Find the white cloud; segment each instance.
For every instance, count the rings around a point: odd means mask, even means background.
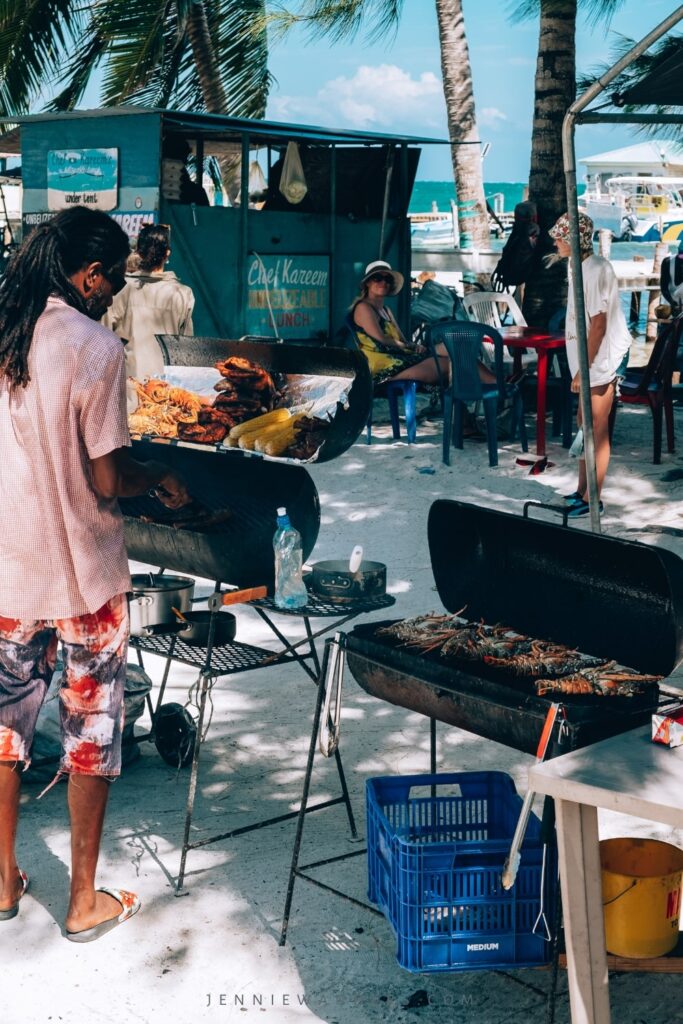
[[[501,123],[508,120],[507,115],[495,107],[485,107],[477,114],[477,118],[479,125],[494,129],[498,128]]]
[[[268,116],[277,119],[299,120],[332,125],[344,125],[361,130],[407,130],[409,126],[443,131],[445,107],[441,80],[431,71],[423,72],[416,78],[396,65],[383,64],[378,66],[361,65],[350,77],[340,76],[325,83],[313,96],[274,96],[270,99]]]

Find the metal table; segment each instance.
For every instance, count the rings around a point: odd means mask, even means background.
[[[529,789],[555,798],[572,1024],[610,1024],[607,958],[605,946],[597,809],[602,808],[670,825],[674,828],[683,828],[683,748],[672,749],[651,742],[649,725],[600,742],[533,767],[529,770]]]
[[[345,805],[352,837],[356,838],[357,832],[340,754],[336,749],[334,754],[341,790],[340,797],[307,806],[307,800],[312,769],[312,757],[307,765],[302,808],[190,843],[190,833],[197,786],[200,754],[203,740],[207,698],[217,678],[242,672],[297,662],[319,688],[318,705],[322,707],[323,673],[314,641],[360,615],[388,608],[396,602],[390,595],[344,603],[331,602],[310,592],[308,605],[294,611],[279,609],[270,598],[252,603],[253,607],[282,644],[282,649],[276,652],[235,641],[221,645],[214,645],[215,618],[221,607],[221,592],[219,587],[207,600],[213,614],[207,647],[186,644],[177,633],[146,637],[131,637],[131,646],[137,650],[141,665],[143,651],[159,655],[167,659],[153,717],[152,736],[154,731],[154,721],[163,697],[171,665],[175,661],[200,668],[197,686],[199,714],[192,761],[180,866],[176,886],[176,896],[182,891],[188,851],[316,811],[341,803]],[[291,642],[273,619],[275,615],[303,619],[306,635],[301,641]],[[314,631],[310,620],[318,618],[335,619]],[[318,710],[314,729],[317,733]]]

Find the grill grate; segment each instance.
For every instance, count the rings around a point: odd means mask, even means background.
[[[273,652],[266,649],[238,642],[216,646],[212,649],[211,670],[217,675],[228,675],[246,671],[260,667],[266,658],[272,657]],[[173,660],[199,668],[203,668],[206,658],[206,647],[190,645],[178,637],[173,647],[172,637],[164,636],[152,637],[130,637],[131,646],[145,652],[167,657],[172,654]]]

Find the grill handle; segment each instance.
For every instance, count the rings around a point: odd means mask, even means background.
[[[508,856],[505,862],[501,878],[503,888],[509,890],[514,885],[521,860],[521,849],[528,823],[535,794],[534,790],[528,790],[524,799]],[[561,704],[553,702],[549,707],[539,742],[536,756],[538,764],[545,760],[550,745],[550,741],[558,712]]]
[[[550,511],[559,513],[562,517],[563,521],[563,527],[568,527],[568,514],[570,510],[566,506],[562,506],[531,500],[524,503],[523,510],[523,518],[529,519],[529,508],[545,509]]]
[[[257,587],[225,592],[214,592],[208,599],[208,606],[210,611],[216,611],[225,606],[246,603],[267,597],[267,587],[263,586]]]

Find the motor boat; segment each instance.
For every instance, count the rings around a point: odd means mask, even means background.
[[[662,241],[673,243],[683,237],[683,177],[657,176],[635,176],[619,175],[606,180],[603,190],[589,188],[580,199],[580,206],[593,220],[596,229],[609,229],[616,240],[653,242]]]

